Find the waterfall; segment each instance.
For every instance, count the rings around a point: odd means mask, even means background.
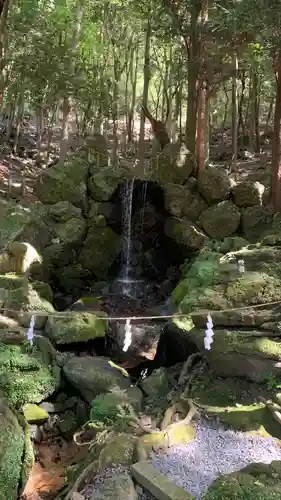
[[[129,281],[129,275],[131,267],[131,262],[132,240],[131,236],[132,228],[132,207],[133,199],[134,179],[130,180],[132,181],[127,180],[122,196],[122,224],[123,228],[122,233],[123,238],[122,251],[122,257],[123,263],[121,273],[123,282],[125,286]]]
[[[125,327],[125,332],[123,348],[123,352],[127,352],[132,342],[132,328],[131,321],[129,318],[126,320]]]
[[[141,218],[140,222],[142,228],[143,227],[144,219],[145,204],[146,200],[147,192],[147,181],[144,181],[142,187],[142,199],[141,214]]]

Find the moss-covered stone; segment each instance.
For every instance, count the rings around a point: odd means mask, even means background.
[[[25,283],[19,288],[9,291],[7,299],[4,308],[7,312],[8,316],[19,321],[22,326],[28,327],[30,321],[31,315],[30,311],[39,311],[47,315],[37,316],[35,320],[36,328],[43,328],[47,319],[48,313],[55,311],[50,301],[52,294],[49,284],[37,282],[32,284],[29,283]]]
[[[260,464],[251,464],[240,471],[227,475],[221,476],[215,480],[204,497],[204,500],[224,500],[228,498],[232,500],[279,500],[281,497],[281,477],[279,471],[279,467],[276,468],[274,464],[278,464],[278,462],[274,462],[270,465]]]
[[[63,367],[63,373],[66,378],[80,393],[85,400],[91,405],[93,399],[99,394],[118,389],[128,389],[131,384],[130,379],[126,371],[116,365],[106,358],[85,357],[73,357],[67,361]]]
[[[60,433],[65,439],[69,441],[72,440],[74,432],[77,430],[78,426],[77,419],[75,414],[74,411],[68,410],[61,415],[60,418],[58,425],[58,430],[59,428]]]
[[[85,208],[86,204],[86,182],[88,170],[88,164],[84,159],[76,157],[63,164],[57,164],[43,172],[43,173],[38,179],[34,187],[36,195],[42,203],[51,204],[55,204],[63,200],[69,202],[75,206],[81,208]]]
[[[82,213],[81,209],[77,208],[67,201],[60,201],[50,207],[49,212],[52,218],[57,222],[63,223],[68,221],[69,219],[76,218],[76,217],[81,218]]]
[[[117,419],[122,415],[128,414],[128,417],[136,412],[141,411],[142,399],[143,399],[142,392],[136,387],[132,387],[122,390],[117,390],[103,394],[98,395],[92,402],[90,418],[94,421],[101,421],[108,425],[112,425],[115,424]]]
[[[106,446],[102,450],[99,456],[99,464],[101,469],[111,468],[112,467],[122,465],[130,465],[133,463],[135,446],[137,437],[126,433],[121,433],[108,442]]]
[[[86,220],[81,217],[74,217],[64,222],[56,225],[54,229],[55,233],[55,238],[59,240],[59,242],[66,244],[80,244],[85,236],[87,227]]]
[[[106,227],[106,222],[104,216],[99,216],[92,220],[91,218],[92,224],[85,240],[84,246],[79,255],[78,260],[84,268],[90,270],[98,279],[104,279],[107,275],[109,269],[120,252],[121,246],[120,236],[115,233],[108,227]]]
[[[81,312],[67,318],[63,315],[61,319],[59,316],[54,317],[50,316],[47,321],[45,328],[47,335],[57,344],[66,344],[74,342],[86,342],[93,339],[105,336],[107,329],[107,323],[106,319],[101,319],[93,314],[85,312]],[[105,314],[98,311],[96,314],[106,316]]]
[[[211,204],[219,202],[226,199],[229,196],[232,185],[231,179],[223,172],[212,167],[205,169],[199,177],[198,186],[199,193],[204,197],[206,201]]]
[[[23,406],[22,410],[25,420],[30,424],[34,424],[41,425],[46,422],[49,418],[49,413],[42,408],[35,404],[27,403]]]
[[[22,459],[24,451],[25,441],[24,433],[18,421],[16,416],[8,407],[5,401],[1,398],[0,403],[0,426],[1,430],[0,435],[0,490],[5,500],[17,500],[21,477]]]
[[[220,421],[229,426],[235,429],[247,432],[254,432],[266,437],[271,436],[281,439],[281,432],[279,426],[263,403],[260,403],[260,397],[266,399],[270,398],[270,393],[266,385],[256,384],[249,381],[230,377],[226,378],[219,378],[213,373],[208,372],[199,376],[192,385],[191,393],[183,392],[181,396],[181,402],[184,407],[189,408],[188,401],[190,397],[198,402],[205,410],[209,415],[219,417]]]
[[[88,187],[90,195],[92,199],[98,202],[108,201],[112,196],[115,190],[120,182],[121,173],[112,169],[112,167],[104,167],[104,168],[90,177],[88,181]]]
[[[139,497],[135,489],[133,481],[129,475],[125,474],[115,474],[110,478],[106,478],[102,486],[94,495],[90,500],[138,500]]]
[[[5,247],[14,240],[31,218],[32,212],[19,204],[13,201],[1,200],[0,205],[0,247],[1,249]]]
[[[206,210],[203,211],[200,217],[200,223],[203,229],[209,237],[217,239],[222,239],[235,233],[240,223],[241,214],[237,206],[230,200],[226,200],[210,207]]]
[[[169,389],[169,380],[167,372],[165,368],[159,368],[153,372],[150,376],[145,378],[141,383],[141,387],[146,395],[156,400],[164,396],[168,393]]]
[[[57,375],[52,371],[51,367],[45,364],[39,351],[35,350],[33,354],[26,352],[25,348],[21,346],[10,346],[0,345],[0,390],[2,390],[8,401],[13,407],[18,407],[26,403],[38,403],[53,394],[58,387],[59,379]]]

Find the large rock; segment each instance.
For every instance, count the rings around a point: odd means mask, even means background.
[[[24,433],[18,421],[16,416],[9,408],[5,400],[1,397],[0,402],[0,424],[1,428],[0,439],[0,498],[4,500],[17,500],[19,488],[21,480],[22,461],[24,450]]]
[[[194,157],[186,147],[184,144],[178,143],[170,143],[164,147],[164,148],[156,157],[152,159],[152,179],[162,184],[164,184],[168,182],[176,184],[183,184],[190,176],[195,169],[195,162]]]
[[[77,218],[81,218],[82,214],[82,212],[80,208],[76,207],[73,205],[68,201],[60,201],[50,207],[49,212],[50,216],[54,219],[55,222],[63,223],[68,221],[70,219]]]
[[[4,308],[4,312],[10,317],[17,320],[23,327],[28,327],[29,325],[33,310],[42,313],[35,317],[35,327],[40,329],[44,327],[49,313],[54,312],[54,309],[51,303],[52,297],[52,291],[50,287],[47,283],[34,282],[32,285],[27,280],[18,288],[10,290],[5,301]]]
[[[46,352],[43,354],[38,350],[33,354],[29,353],[21,346],[8,346],[2,345],[0,348],[0,391],[2,390],[10,405],[18,407],[26,403],[38,403],[52,395],[58,389],[59,383],[59,371],[56,366],[45,362]]]
[[[118,185],[120,182],[121,173],[112,169],[112,167],[107,167],[95,173],[88,180],[88,187],[89,193],[92,199],[98,202],[104,202],[109,201]]]
[[[234,233],[238,229],[240,222],[241,215],[239,210],[230,200],[226,200],[221,202],[216,205],[210,207],[201,214],[200,218],[200,222],[205,232],[212,238],[218,239],[222,239]]]
[[[94,314],[88,313],[77,313],[72,317],[67,318],[63,314],[61,319],[59,316],[54,317],[50,316],[47,321],[45,328],[45,331],[52,341],[53,341],[57,344],[66,344],[76,342],[86,342],[93,339],[105,336],[107,328],[107,323],[106,319],[101,319]],[[98,316],[105,315],[98,311],[97,312]]]
[[[42,262],[42,258],[34,247],[28,243],[24,242],[14,241],[8,245],[6,250],[0,254],[0,273],[4,274],[7,273],[13,273],[22,274],[27,273],[35,262],[40,263]]]
[[[165,224],[165,234],[169,237],[175,240],[178,244],[185,245],[188,249],[193,250],[200,250],[208,239],[207,235],[199,228],[192,222],[184,219],[168,218]]]
[[[247,240],[251,241],[249,242],[257,241],[266,230],[270,227],[272,220],[272,214],[264,206],[256,206],[248,207],[243,211],[241,219],[241,223],[243,232]]]
[[[191,221],[196,222],[203,211],[208,208],[208,204],[200,194],[189,189],[185,186],[180,185],[176,184],[168,183],[163,185],[163,188],[165,196],[165,205],[167,209],[173,216],[181,218],[181,217],[185,217]]]
[[[265,192],[265,186],[259,182],[251,181],[243,181],[233,187],[232,192],[234,202],[237,206],[242,207],[249,207],[257,205],[262,205],[263,200],[263,196]]]
[[[51,204],[55,204],[63,200],[69,202],[75,206],[84,209],[86,206],[86,195],[87,189],[86,184],[89,166],[85,160],[76,158],[69,161],[64,164],[57,164],[44,171],[37,181],[34,188],[36,195],[42,203]]]
[[[9,201],[1,199],[0,202],[0,249],[4,248],[17,237],[29,221],[35,208],[36,207],[32,207],[32,211],[28,211],[22,205],[10,200]]]
[[[64,375],[68,381],[70,383],[77,389],[85,400],[91,403],[95,396],[102,393],[108,392],[115,389],[128,389],[131,384],[129,377],[126,371],[116,365],[106,358],[97,358],[88,356],[90,357],[73,357],[67,361],[63,368]]]
[[[87,227],[86,220],[82,218],[74,217],[63,223],[57,224],[54,228],[56,243],[69,244],[80,244],[85,236]]]
[[[86,142],[86,146],[87,150],[88,158],[91,162],[90,171],[95,171],[100,169],[101,167],[104,168],[108,166],[109,155],[108,154],[108,144],[106,139],[103,135],[95,132],[92,136],[87,137]]]
[[[198,190],[200,194],[204,197],[207,202],[211,204],[219,202],[224,200],[229,197],[232,186],[232,182],[230,178],[223,172],[219,170],[212,167],[204,169],[206,170],[200,174],[198,181]]]
[[[242,377],[259,383],[267,381],[269,372],[274,376],[280,376],[281,370],[276,366],[281,360],[281,348],[280,343],[268,338],[264,337],[264,333],[256,330],[252,336],[251,331],[235,330],[220,330],[216,328],[214,332],[213,342],[207,356],[209,365],[213,372],[219,376],[228,377]],[[195,328],[187,333],[191,339],[204,354],[206,352],[204,345],[205,329],[200,330]]]
[[[106,277],[109,269],[119,254],[121,247],[121,241],[120,236],[113,232],[110,228],[106,226],[106,222],[103,216],[98,216],[97,218],[90,221],[92,222],[85,241],[84,246],[79,255],[78,261],[84,269],[87,269],[93,273],[97,278],[102,279]]]
[[[135,489],[134,484],[132,480],[129,475],[123,474],[118,474],[104,480],[103,486],[93,495],[90,500],[138,500],[138,495]]]

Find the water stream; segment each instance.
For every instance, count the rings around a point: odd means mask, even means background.
[[[126,295],[130,293],[132,277],[130,276],[131,272],[132,243],[132,207],[133,201],[134,179],[130,180],[127,180],[122,195],[122,236],[123,240],[122,245],[122,266],[119,280],[122,284],[122,292]]]

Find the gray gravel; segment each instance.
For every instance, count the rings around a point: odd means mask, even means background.
[[[196,424],[196,438],[188,444],[172,448],[166,452],[158,453],[151,458],[151,463],[158,471],[163,473],[179,486],[185,489],[197,499],[201,500],[211,484],[219,475],[234,472],[253,462],[269,463],[275,460],[281,460],[281,446],[272,438],[264,438],[257,436],[247,436],[241,432],[226,429],[201,422]],[[108,470],[96,479],[83,493],[86,497],[90,497],[102,484],[105,477],[109,477],[117,473],[129,473],[128,468],[121,467],[113,470]],[[140,500],[155,500],[143,492],[140,496]]]

